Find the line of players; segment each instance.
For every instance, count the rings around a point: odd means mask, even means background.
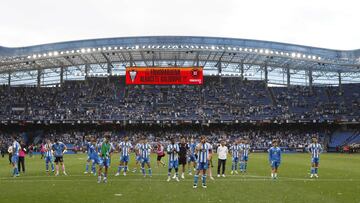
[[[55,176],[59,176],[59,167],[61,166],[64,175],[68,175],[67,174],[65,170],[65,165],[63,161],[63,155],[67,152],[67,148],[65,144],[55,139],[53,144],[50,140],[46,140],[45,149],[44,160],[45,158],[46,171],[49,176],[49,165],[51,165],[52,172],[55,172]],[[17,167],[18,165],[20,146],[19,142],[16,140],[16,136],[13,137],[13,142],[11,147],[12,153],[11,161],[13,169],[12,176],[17,177],[19,176],[19,172]],[[56,173],[55,170],[54,163],[55,161],[56,169]]]
[[[212,145],[206,142],[206,136],[200,136],[200,143],[195,143],[194,139],[191,139],[190,144],[186,143],[185,138],[181,138],[180,142],[176,143],[174,138],[171,139],[166,151],[168,155],[168,176],[167,181],[171,180],[172,169],[175,169],[174,179],[179,182],[178,168],[179,170],[179,164],[182,165],[182,178],[184,178],[185,166],[188,161],[189,164],[188,171],[191,176],[191,170],[190,165],[192,164],[196,172],[194,176],[194,183],[193,187],[197,189],[199,175],[202,175],[202,187],[206,188],[206,179],[208,174],[212,178],[211,170],[206,171],[212,164]],[[91,173],[96,174],[96,165],[98,165],[98,183],[102,182],[106,183],[111,159],[111,153],[117,149],[110,141],[110,135],[106,135],[103,139],[96,140],[95,138],[90,138],[90,141],[86,143],[88,157],[86,165],[86,169],[85,173],[88,173],[90,164],[92,162]],[[148,175],[152,177],[152,171],[150,161],[150,157],[152,149],[146,138],[143,138],[133,147],[127,136],[123,141],[119,143],[117,147],[120,153],[120,161],[117,172],[114,176],[119,176],[122,171],[125,177],[128,170],[128,165],[130,158],[130,153],[134,150],[136,155],[136,166],[132,171],[135,172],[140,164],[143,176],[146,177],[145,165],[148,169]],[[50,140],[46,140],[45,149],[45,163],[47,175],[49,173],[49,164],[54,173],[53,157],[55,158],[56,170],[55,176],[59,176],[59,167],[61,164],[63,174],[67,176],[63,156],[67,149],[65,144],[55,139],[53,144]],[[240,172],[246,173],[250,150],[251,149],[247,139],[242,140],[238,140],[230,147],[230,151],[232,158],[232,167],[231,174],[237,173],[237,167],[240,161]],[[315,136],[308,147],[308,151],[311,155],[311,163],[310,178],[314,177],[318,178],[318,171],[320,155],[323,149]],[[277,179],[277,175],[278,169],[281,163],[281,151],[278,140],[273,140],[272,146],[268,151],[269,157],[269,161],[271,168],[271,178]],[[13,152],[12,160],[13,170],[13,177],[19,176],[17,164],[20,145],[14,136],[12,148]],[[161,162],[161,157],[158,152],[158,163]],[[224,142],[220,143],[223,147]]]
[[[180,142],[176,143],[174,138],[170,139],[170,144],[167,145],[166,152],[168,155],[168,176],[167,181],[171,181],[171,174],[173,169],[175,170],[174,179],[179,182],[179,165],[182,165],[182,173],[181,177],[184,178],[185,166],[187,162],[189,163],[188,168],[189,173],[191,176],[191,170],[190,166],[192,162],[195,171],[196,170],[194,177],[194,188],[196,188],[198,183],[199,173],[202,177],[202,186],[206,189],[206,179],[208,174],[212,180],[213,178],[210,170],[206,171],[212,164],[212,145],[206,142],[206,137],[202,136],[198,145],[192,138],[189,144],[186,142],[185,138],[181,138]],[[238,164],[241,173],[246,173],[247,169],[247,165],[251,148],[248,140],[244,139],[242,140],[238,140],[230,147],[230,151],[232,158],[232,167],[231,174],[238,174],[237,169]],[[152,172],[150,162],[150,156],[152,149],[146,138],[142,138],[135,146],[134,149],[136,156],[136,166],[140,165],[143,176],[146,177],[145,165],[148,167],[148,173],[151,178]],[[117,172],[114,176],[119,176],[123,169],[125,177],[128,170],[129,159],[133,146],[126,136],[124,140],[118,144],[118,149],[120,152],[120,163]],[[310,178],[318,177],[319,157],[323,150],[316,137],[314,137],[311,144],[308,146],[308,150],[311,155],[311,164]],[[273,179],[277,179],[277,172],[281,162],[281,151],[278,140],[274,140],[272,143],[273,146],[268,150],[269,156],[269,161],[271,168],[271,176]],[[92,150],[89,149],[88,160],[94,160],[93,165],[97,163],[96,158],[94,159],[92,154]],[[158,164],[161,160],[161,157],[158,152]],[[88,163],[87,165],[85,174],[88,170]],[[134,168],[134,173],[138,168]],[[96,143],[93,139],[93,145]]]

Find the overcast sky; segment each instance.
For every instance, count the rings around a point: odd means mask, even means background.
[[[360,49],[360,0],[299,0],[295,1],[289,0],[251,0],[245,1],[235,0],[89,0],[0,0],[0,46],[23,46],[64,41],[97,38],[136,36],[167,35],[207,36],[241,38],[275,41],[337,49]]]

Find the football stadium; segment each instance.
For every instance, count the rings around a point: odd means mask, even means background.
[[[322,29],[341,30],[333,16],[318,24],[311,35],[306,34],[312,23],[302,32],[295,31],[297,40],[285,37],[290,31],[270,20],[260,23],[253,15],[247,19],[256,27],[264,27],[263,40],[257,35],[251,40],[239,34],[227,34],[227,28],[235,29],[237,20],[244,36],[250,33],[246,21],[230,17],[222,21],[225,26],[231,18],[231,26],[225,27],[214,19],[232,12],[225,2],[207,1],[205,6],[192,1],[193,9],[203,7],[209,11],[202,13],[208,21],[192,10],[177,12],[187,7],[188,0],[174,1],[172,5],[134,1],[110,4],[108,0],[81,2],[65,0],[63,4],[43,2],[37,9],[24,2],[21,9],[6,2],[0,18],[9,13],[14,13],[13,6],[19,9],[18,15],[0,22],[0,202],[70,202],[227,202],[360,202],[360,49],[325,48],[308,42],[297,43],[302,35],[318,40]],[[319,5],[314,2],[310,5],[299,6],[315,23],[327,16],[325,10],[310,10]],[[340,37],[340,32],[328,33],[338,37],[334,42],[349,41],[357,47],[356,28]],[[146,24],[155,19],[149,12],[158,13],[154,6],[160,6],[164,13],[159,16],[166,24]],[[119,5],[123,6],[121,16],[127,16],[133,5],[137,6],[131,17],[118,19],[114,12]],[[202,35],[184,35],[180,30],[202,28],[202,23],[210,29],[200,29]],[[343,25],[354,14],[349,11],[345,17],[338,16]],[[298,17],[288,16],[294,27],[300,26]],[[95,37],[78,33],[101,30]],[[124,30],[118,35],[110,35],[110,28]],[[278,30],[278,38],[269,37],[274,30]],[[211,37],[214,28],[221,34]],[[169,13],[185,13],[176,18]],[[233,1],[226,2],[239,9]],[[135,27],[144,30],[145,34],[138,32]],[[178,24],[179,29],[174,29],[173,24]],[[157,28],[159,35],[152,35]],[[324,41],[331,41],[323,34]],[[25,10],[32,15],[21,14]],[[127,32],[138,35],[122,35]],[[22,31],[24,38],[17,37]],[[195,16],[189,20],[190,12]],[[343,6],[339,3],[339,13]],[[35,20],[37,15],[43,20]],[[274,40],[284,37],[284,41]],[[35,21],[42,25],[38,28]],[[197,24],[191,28],[188,24]],[[284,7],[284,15],[288,13]]]
[[[244,201],[266,201],[302,202],[313,200],[317,202],[337,201],[359,202],[357,194],[360,186],[359,157],[356,153],[360,148],[360,82],[360,50],[342,51],[265,41],[223,38],[197,37],[156,36],[86,40],[41,45],[19,48],[1,48],[1,133],[2,153],[6,158],[9,145],[9,159],[1,159],[1,184],[3,200],[22,197],[25,202],[47,200],[62,193],[60,202],[83,201],[87,202],[130,201],[182,201],[235,202],[238,194]],[[271,172],[272,164],[268,153],[275,141],[280,148],[283,160],[279,160],[279,174]],[[15,153],[27,152],[26,173],[21,165],[10,167]],[[224,172],[218,160],[221,146],[227,148]],[[194,178],[199,178],[203,187],[194,188]],[[102,155],[103,143],[109,143],[110,149]],[[212,173],[197,172],[198,167],[208,168]],[[12,193],[20,184],[23,188],[20,192]],[[199,197],[192,195],[195,189],[201,193]],[[202,166],[202,155],[207,166]],[[286,191],[281,196],[275,191]],[[60,153],[56,147],[59,143]],[[109,159],[102,160],[103,155]]]

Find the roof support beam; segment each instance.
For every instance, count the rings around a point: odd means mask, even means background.
[[[60,84],[63,85],[64,81],[64,67],[61,66],[60,69]]]
[[[205,67],[208,61],[209,60],[212,53],[213,52],[209,52],[209,53],[204,63],[203,67]]]
[[[290,69],[289,65],[287,68],[286,66],[287,75],[286,73],[287,77],[287,87],[290,87],[290,81],[291,83],[290,79],[291,81]]]
[[[9,70],[8,75],[8,85],[10,88],[11,84],[11,72]]]
[[[222,52],[222,53],[217,62],[216,66],[218,69],[218,70],[219,75],[222,71],[222,57],[224,56],[225,52]]]
[[[218,72],[218,74],[221,74],[222,72],[222,64],[220,60],[216,65]]]
[[[342,92],[342,76],[340,70],[338,73],[338,81],[339,91]]]
[[[140,51],[140,55],[146,66],[149,66],[145,57],[142,51]]]
[[[240,64],[240,71],[241,77],[240,75],[242,81],[243,79],[244,81],[244,66],[243,59]]]
[[[110,74],[112,73],[112,69],[114,69],[113,64],[112,66],[111,60],[105,55],[107,54],[102,53],[103,56],[107,62],[107,73]]]
[[[91,66],[89,64],[85,64],[85,78],[87,78],[89,74],[89,69],[91,69]]]
[[[37,86],[38,88],[41,87],[41,81],[42,71],[43,70],[39,69],[37,71]]]
[[[312,94],[313,80],[313,67],[309,67],[308,74],[309,83],[310,91]]]
[[[268,86],[268,67],[266,63],[264,66],[264,74],[266,86]]]
[[[133,61],[133,57],[131,53],[132,52],[128,52],[130,59],[130,65],[131,67],[135,65],[136,67],[136,64],[134,60]]]
[[[199,58],[200,52],[196,52],[194,61],[193,62],[193,66],[195,66],[199,67]]]

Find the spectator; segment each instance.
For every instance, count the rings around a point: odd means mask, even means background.
[[[18,165],[19,174],[21,171],[22,168],[22,172],[25,173],[25,158],[26,150],[22,142],[19,152],[19,156]]]
[[[11,145],[8,147],[9,159],[9,164],[13,163],[12,162],[12,157],[13,149]]]
[[[226,162],[228,151],[228,150],[227,146],[226,146],[224,141],[221,141],[221,143],[219,147],[217,148],[218,158],[217,176],[218,177],[220,177],[220,170],[222,167],[222,177],[225,177],[225,170]]]

